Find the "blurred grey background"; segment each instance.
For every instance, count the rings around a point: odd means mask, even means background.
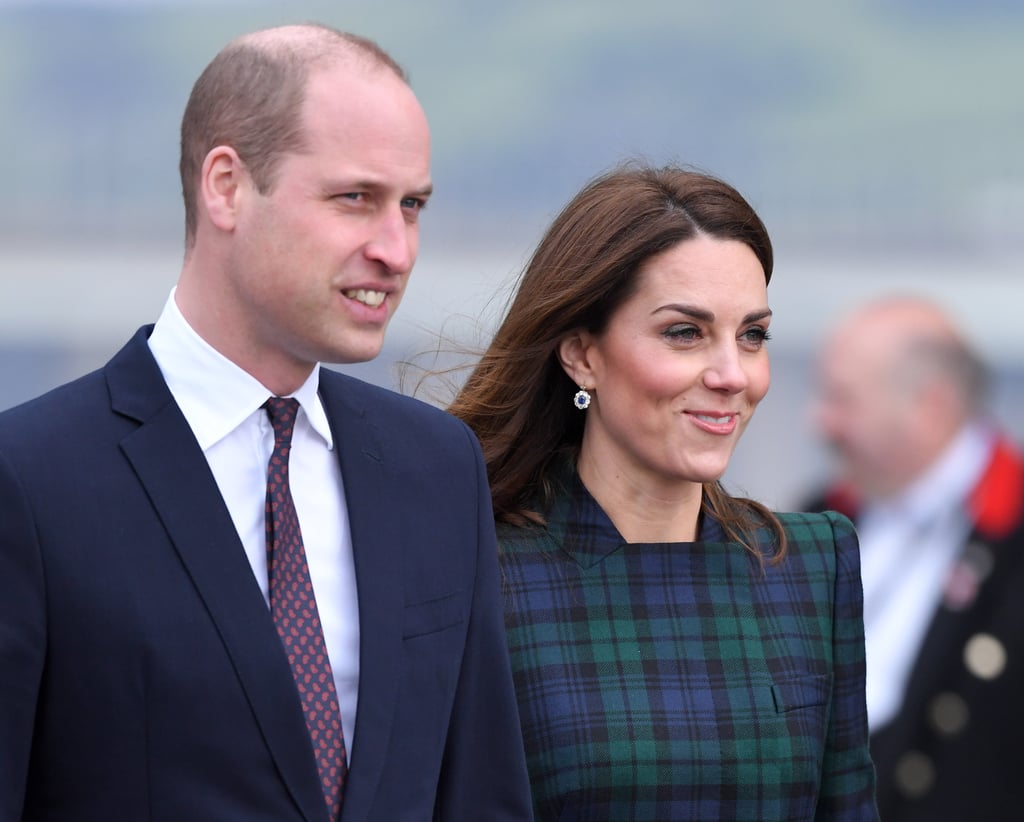
[[[1024,257],[1024,93],[1024,5],[1016,0],[842,0],[815,2],[637,0],[633,2],[416,0],[269,3],[220,0],[0,1],[0,381],[1,409],[102,364],[140,324],[154,320],[179,272],[183,231],[177,165],[178,122],[192,83],[216,50],[238,33],[286,22],[321,21],[375,38],[404,65],[433,125],[435,196],[423,219],[420,259],[380,360],[343,369],[401,391],[399,363],[437,348],[439,335],[475,344],[487,339],[516,275],[549,220],[589,178],[627,156],[688,163],[726,178],[748,197],[765,220],[776,244],[776,271],[769,292],[774,312],[773,385],[726,475],[730,484],[778,508],[792,507],[828,466],[807,423],[812,353],[840,310],[872,294],[897,289],[928,293],[952,309],[995,371],[995,408],[1012,432],[1024,439],[1024,288],[1020,274]]]

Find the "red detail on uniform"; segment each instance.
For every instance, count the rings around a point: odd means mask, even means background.
[[[859,510],[859,502],[855,493],[848,486],[840,484],[828,490],[825,499],[825,506],[826,510],[833,510],[854,520]]]
[[[997,443],[988,467],[969,498],[969,509],[978,531],[987,538],[994,539],[1005,537],[1019,524],[1024,513],[1024,459],[1014,446],[1005,439],[1000,439]]]

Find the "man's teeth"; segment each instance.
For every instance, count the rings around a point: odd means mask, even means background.
[[[350,289],[342,292],[347,297],[363,303],[372,307],[377,307],[386,299],[386,292],[363,289]]]
[[[697,418],[710,423],[717,424],[725,424],[729,422],[732,417],[728,415],[719,417],[697,414]]]

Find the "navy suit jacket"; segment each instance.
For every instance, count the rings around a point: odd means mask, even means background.
[[[325,820],[326,812],[300,704],[280,641],[208,464],[148,350],[146,326],[102,369],[0,415],[0,820],[72,820],[76,822]],[[361,639],[358,711],[342,820],[529,820],[529,789],[503,631],[493,520],[480,448],[464,424],[424,404],[323,369],[320,391],[333,431],[346,491],[358,584]]]

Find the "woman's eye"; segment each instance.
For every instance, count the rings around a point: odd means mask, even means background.
[[[696,339],[699,335],[699,331],[695,326],[689,325],[675,325],[666,329],[663,333],[665,337],[674,340],[689,340]]]
[[[756,327],[749,329],[743,333],[742,338],[747,342],[753,344],[760,345],[772,338],[767,329]]]

